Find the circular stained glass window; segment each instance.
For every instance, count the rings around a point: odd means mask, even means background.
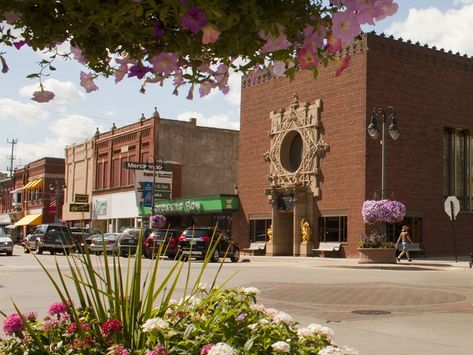
[[[293,173],[297,171],[301,165],[303,153],[303,141],[301,136],[298,131],[289,131],[284,137],[281,145],[280,154],[280,160],[283,168],[289,172]]]

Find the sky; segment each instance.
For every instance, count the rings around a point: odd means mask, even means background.
[[[64,157],[65,146],[92,137],[98,127],[101,132],[109,131],[114,124],[119,127],[138,121],[141,116],[150,117],[156,107],[162,118],[184,120],[196,117],[198,125],[239,130],[240,104],[240,76],[232,75],[229,82],[231,89],[227,95],[216,92],[201,99],[197,93],[192,100],[186,100],[187,90],[181,88],[179,96],[172,95],[173,88],[169,85],[149,85],[145,94],[139,92],[141,84],[140,80],[126,79],[115,85],[113,78],[96,80],[100,90],[87,94],[79,84],[80,70],[89,71],[74,61],[55,62],[56,71],[53,76],[44,81],[45,88],[56,93],[55,99],[49,103],[36,103],[30,99],[39,86],[35,79],[26,79],[27,75],[37,71],[37,62],[44,58],[44,54],[34,52],[25,46],[19,50],[2,47],[0,52],[6,52],[5,57],[10,68],[7,74],[0,73],[0,172],[7,172],[13,147],[8,143],[15,139],[13,168],[20,167],[43,157]],[[434,46],[473,56],[473,0],[394,0],[400,5],[397,14],[372,26],[363,27],[365,31],[374,31]]]

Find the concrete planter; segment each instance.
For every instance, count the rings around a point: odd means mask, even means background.
[[[395,263],[395,257],[396,257],[395,253],[396,249],[394,248],[358,248],[359,254],[359,263]]]

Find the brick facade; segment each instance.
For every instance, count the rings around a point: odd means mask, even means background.
[[[456,55],[367,33],[363,45],[354,45],[347,49],[351,55],[350,65],[339,77],[335,77],[337,62],[321,69],[318,79],[314,80],[309,72],[299,71],[293,81],[283,78],[269,78],[261,74],[255,86],[249,83],[248,78],[244,78],[242,91],[238,181],[241,210],[234,220],[234,236],[243,245],[248,245],[249,225],[249,215],[272,214],[265,191],[269,186],[268,178],[269,166],[262,158],[269,146],[270,112],[287,107],[293,94],[297,94],[300,102],[313,103],[320,98],[323,103],[321,118],[323,139],[330,145],[330,150],[321,162],[320,186],[321,194],[316,200],[314,222],[322,211],[346,210],[348,219],[348,241],[343,246],[342,255],[356,258],[360,235],[368,230],[361,217],[361,208],[364,200],[373,198],[374,192],[380,197],[381,171],[381,149],[379,141],[371,139],[366,130],[372,108],[378,106],[385,107],[392,105],[397,113],[401,136],[396,142],[388,137],[386,168],[388,198],[392,194],[406,205],[409,215],[422,217],[422,239],[428,255],[453,255],[451,224],[443,209],[443,135],[445,126],[473,130],[471,98],[473,93],[473,60]],[[473,250],[473,240],[470,236],[473,223],[473,213],[461,212],[456,223],[458,255],[469,253]],[[316,241],[318,226],[314,224],[313,229]]]

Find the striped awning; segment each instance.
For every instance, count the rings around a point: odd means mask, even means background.
[[[36,179],[27,183],[23,188],[24,190],[28,189],[37,188],[35,187],[40,187],[41,184],[43,179]]]

